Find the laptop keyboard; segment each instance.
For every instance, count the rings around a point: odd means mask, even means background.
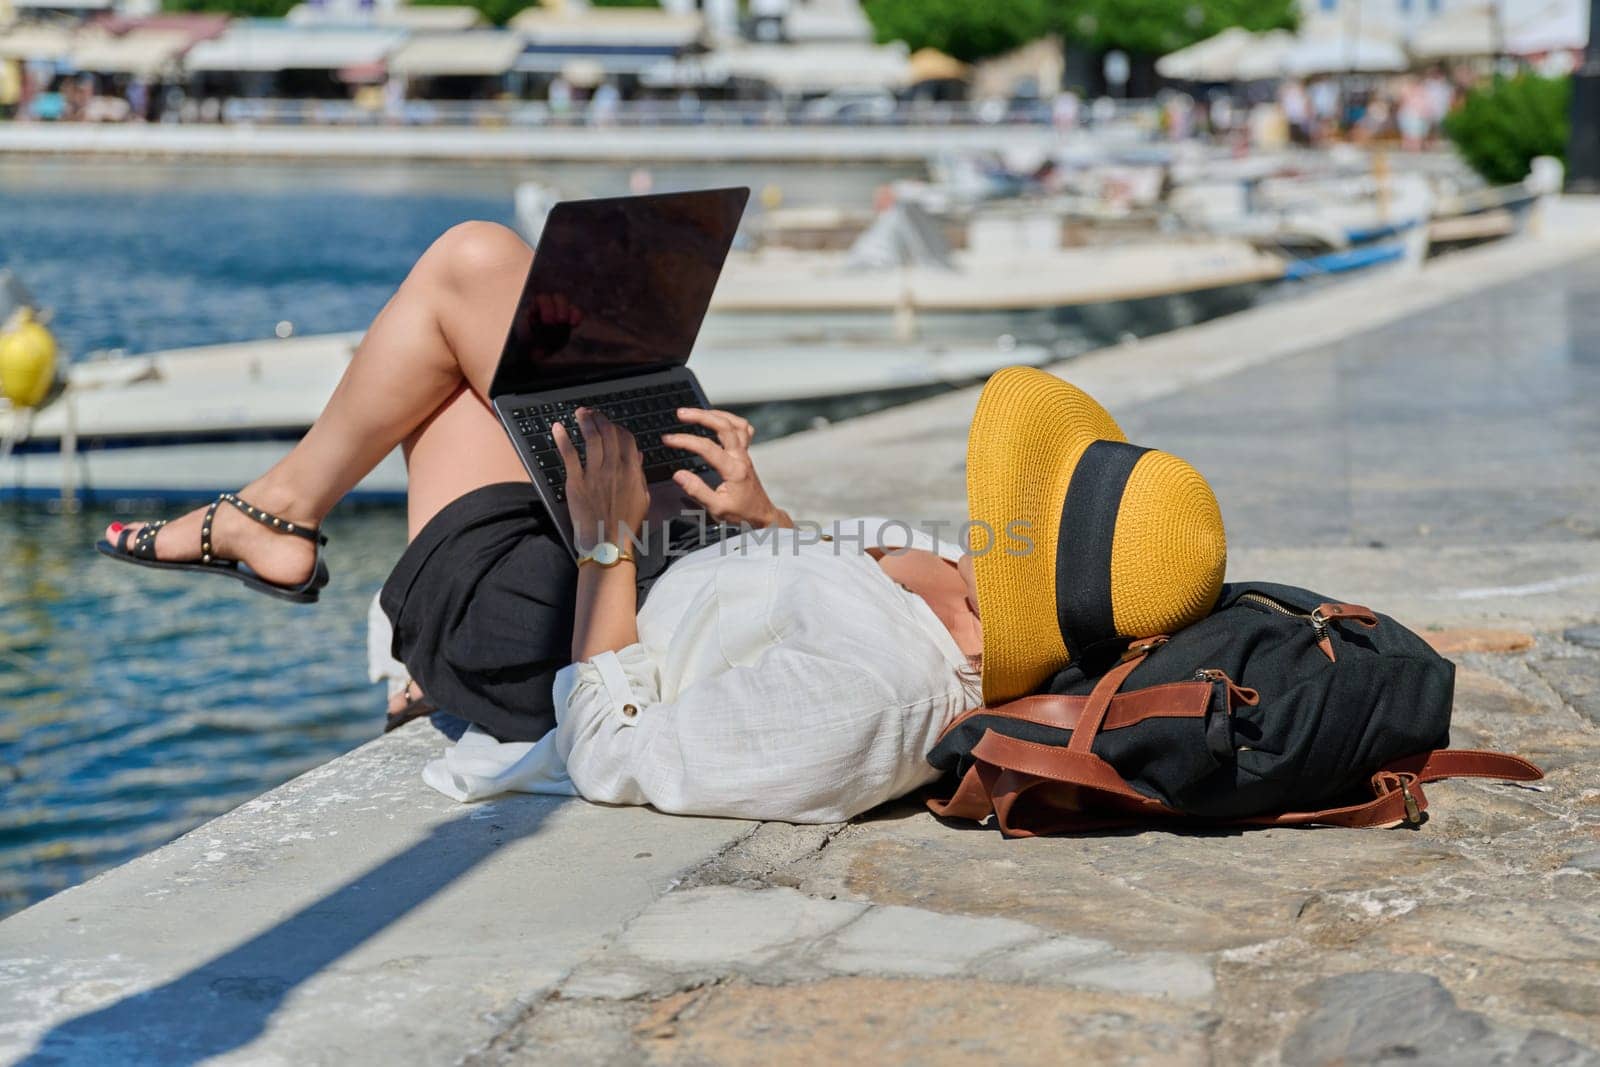
[[[715,432],[705,427],[681,423],[675,409],[700,405],[691,387],[681,382],[669,382],[641,388],[625,389],[562,401],[546,402],[513,409],[509,412],[535,467],[545,473],[556,501],[565,501],[566,470],[550,431],[557,421],[567,429],[581,457],[586,457],[586,443],[573,413],[581,406],[598,410],[633,434],[642,456],[647,483],[665,481],[679,468],[704,473],[710,469],[699,456],[661,444],[663,434],[687,433],[715,439]]]

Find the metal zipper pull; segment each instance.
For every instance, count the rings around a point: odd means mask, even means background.
[[[1227,706],[1230,713],[1237,705],[1254,706],[1259,704],[1259,694],[1257,690],[1237,685],[1227,673],[1219,669],[1200,669],[1195,672],[1195,680],[1210,682],[1215,685],[1223,685],[1228,696]]]
[[[1331,638],[1330,621],[1338,619],[1356,622],[1369,629],[1374,628],[1378,625],[1378,619],[1371,610],[1361,606],[1339,603],[1325,603],[1320,605],[1311,613],[1310,618],[1316,631],[1318,645],[1331,661],[1337,661]]]

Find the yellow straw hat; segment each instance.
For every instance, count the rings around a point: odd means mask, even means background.
[[[1052,674],[1088,653],[1129,638],[1169,634],[1207,615],[1219,595],[1225,568],[1225,536],[1218,503],[1203,477],[1177,456],[1128,444],[1120,427],[1096,401],[1069,383],[1031,367],[1010,367],[993,374],[983,390],[970,429],[967,460],[969,531],[984,646],[982,680],[985,703],[998,703],[1035,692]]]

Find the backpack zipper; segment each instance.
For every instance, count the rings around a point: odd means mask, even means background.
[[[1283,616],[1308,622],[1312,627],[1316,643],[1331,662],[1336,659],[1331,640],[1327,619],[1323,617],[1319,609],[1310,613],[1295,610],[1275,599],[1263,594],[1253,592],[1241,594],[1237,600],[1250,602],[1261,606],[1272,612]]]
[[[1307,621],[1312,627],[1317,644],[1331,662],[1336,660],[1329,623],[1333,619],[1350,619],[1369,629],[1378,626],[1378,619],[1372,611],[1358,605],[1331,603],[1323,604],[1309,613],[1298,611],[1263,593],[1242,593],[1237,599],[1260,605],[1277,614]]]
[[[1234,746],[1232,722],[1237,704],[1256,706],[1259,702],[1258,691],[1237,685],[1225,671],[1213,668],[1195,670],[1193,680],[1210,684],[1211,694],[1208,711],[1213,709],[1218,713],[1207,717],[1205,728],[1206,745],[1218,760],[1229,758],[1234,751],[1247,751],[1249,746]]]
[[[1223,670],[1213,669],[1197,669],[1192,677],[1197,681],[1205,681],[1215,685],[1225,686],[1228,712],[1232,712],[1237,704],[1256,706],[1260,700],[1258,690],[1240,686]]]

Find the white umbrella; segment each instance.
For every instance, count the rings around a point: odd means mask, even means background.
[[[1343,72],[1398,72],[1408,69],[1409,63],[1405,53],[1398,43],[1380,38],[1361,36],[1339,41],[1323,40],[1302,41],[1285,58],[1286,73],[1299,76]]]
[[[1474,6],[1454,9],[1439,15],[1422,24],[1411,37],[1409,46],[1412,53],[1421,59],[1471,57],[1492,55],[1504,46],[1496,39],[1504,34],[1504,14],[1490,6]]]
[[[1589,5],[1578,0],[1561,0],[1542,12],[1522,22],[1506,35],[1505,46],[1507,52],[1518,55],[1529,55],[1568,50],[1581,50],[1587,45],[1591,30],[1589,23]]]
[[[1241,81],[1255,81],[1281,77],[1286,73],[1285,64],[1286,57],[1297,45],[1297,38],[1290,32],[1283,30],[1275,30],[1255,36],[1248,48],[1237,57],[1234,64],[1234,78]]]
[[[1297,35],[1297,44],[1282,58],[1283,73],[1295,76],[1344,72],[1388,72],[1408,70],[1408,58],[1396,37],[1379,28],[1360,24],[1350,16],[1315,17],[1303,23]]]
[[[1157,72],[1166,78],[1189,81],[1227,81],[1234,77],[1235,65],[1240,56],[1251,48],[1257,37],[1244,28],[1232,27],[1218,34],[1162,57],[1156,63]]]

